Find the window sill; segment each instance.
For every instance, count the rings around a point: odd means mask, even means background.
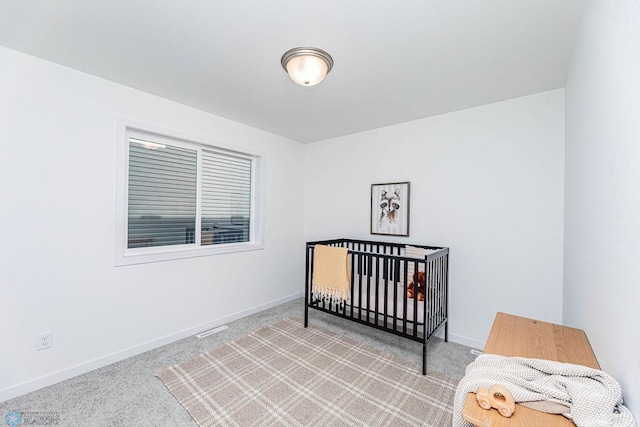
[[[192,245],[188,245],[165,247],[152,247],[127,250],[122,253],[116,253],[115,266],[121,266],[132,265],[156,262],[160,262],[191,258],[226,254],[231,253],[259,250],[263,249],[263,245],[260,243],[234,243],[195,247]]]

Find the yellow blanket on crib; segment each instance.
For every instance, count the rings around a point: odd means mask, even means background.
[[[350,266],[347,248],[321,245],[315,245],[314,250],[312,288],[313,293],[318,296],[331,298],[339,302],[345,301],[349,302]]]

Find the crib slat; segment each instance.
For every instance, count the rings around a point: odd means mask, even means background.
[[[403,329],[402,327],[403,334],[407,334],[407,307],[408,303],[407,286],[407,282],[408,260],[403,260],[402,263],[404,273],[402,278],[404,291],[403,294],[403,311],[402,315],[403,325]],[[414,321],[416,320],[414,317]],[[398,285],[395,286],[398,287]]]
[[[418,278],[420,274],[420,266],[417,261],[413,261],[413,277],[410,279],[413,280],[413,319],[414,323],[418,323]],[[424,313],[427,303],[426,300],[422,306],[423,313],[422,317],[422,321],[424,324],[425,318]],[[418,336],[418,328],[414,326],[413,331],[413,336],[416,337]]]
[[[399,262],[396,258],[392,259],[393,271],[393,284],[394,282],[393,289],[393,330],[397,332],[397,324],[398,316],[397,318],[398,308],[397,309],[398,288],[395,284],[399,275]]]
[[[384,279],[384,293],[385,297],[384,301],[384,309],[383,326],[385,327],[387,326],[388,312],[388,277],[389,261],[387,257],[383,258],[384,264],[384,270],[385,274]]]

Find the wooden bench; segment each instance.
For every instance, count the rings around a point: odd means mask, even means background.
[[[600,367],[585,334],[582,330],[498,312],[496,316],[483,353],[544,359],[582,365],[597,369]],[[478,427],[554,427],[558,426],[567,427],[575,426],[573,422],[560,415],[552,415],[530,409],[517,404],[513,416],[509,418],[502,417],[496,409],[486,410],[481,408],[478,404],[474,393],[468,393],[463,408],[463,418]]]

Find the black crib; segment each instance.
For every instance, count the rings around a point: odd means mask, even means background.
[[[423,344],[422,374],[426,376],[427,350],[427,343],[443,325],[444,327],[444,340],[448,341],[448,264],[449,248],[344,239],[306,242],[305,304],[304,327],[308,327],[309,307],[395,334]],[[350,302],[339,302],[327,297],[314,296],[312,288],[314,249],[317,244],[348,248],[349,260],[351,265],[350,290]],[[419,272],[425,272],[424,301],[419,301],[416,294],[413,299],[407,296],[407,287],[412,282],[417,284]],[[418,257],[408,254],[409,249],[428,252]]]

